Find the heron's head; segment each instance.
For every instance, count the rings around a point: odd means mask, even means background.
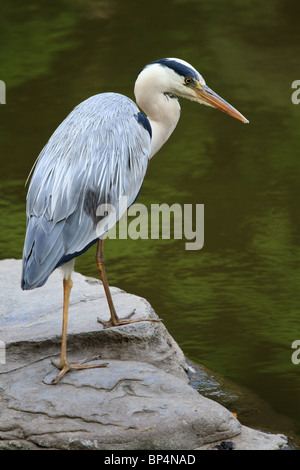
[[[188,63],[180,59],[174,58],[165,58],[151,63],[144,68],[139,74],[136,83],[143,81],[146,86],[147,82],[163,93],[171,94],[191,100],[216,108],[245,123],[249,122],[244,116],[207,86],[204,79],[196,69]]]

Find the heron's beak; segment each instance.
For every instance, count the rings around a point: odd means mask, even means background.
[[[206,104],[213,107],[218,109],[227,114],[245,123],[249,123],[249,121],[238,111],[223,99],[215,93],[215,92],[205,85],[196,84],[198,86],[193,87],[197,97]]]

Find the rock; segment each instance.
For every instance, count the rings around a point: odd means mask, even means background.
[[[96,355],[100,355],[99,363],[107,367],[87,370],[69,371],[57,385],[47,385],[58,372],[51,362],[51,358],[58,358],[60,350],[62,314],[62,276],[58,269],[53,273],[44,287],[23,293],[20,287],[21,260],[2,260],[0,264],[1,302],[0,340],[5,341],[6,355],[6,364],[0,365],[0,449],[104,449],[108,450],[163,449],[201,449],[205,446],[213,447],[226,441],[243,442],[243,435],[248,436],[253,446],[263,445],[269,448],[271,440],[263,433],[247,429],[223,406],[201,395],[189,385],[186,362],[183,353],[162,323],[142,322],[105,330],[96,320],[99,315],[104,321],[110,318],[102,285],[99,281],[74,273],[73,278],[74,285],[71,295],[68,330],[68,359],[72,361]],[[112,294],[118,314],[123,317],[136,308],[136,318],[158,318],[147,301],[112,287]],[[278,449],[283,443],[283,437],[274,437],[273,445]]]
[[[48,386],[41,383],[41,379],[49,369],[49,360],[45,359],[22,368],[22,374],[18,369],[5,377],[0,387],[4,387],[3,403],[5,410],[1,416],[1,439],[15,440],[21,437],[38,448],[73,449],[180,449],[195,448],[199,442],[205,442],[215,435],[222,439],[239,432],[240,424],[230,416],[225,408],[198,395],[196,391],[175,376],[167,373],[149,364],[129,361],[110,360],[107,368],[78,371],[67,374],[58,386]]]
[[[145,361],[177,376],[188,382],[186,372],[187,366],[183,353],[162,323],[144,322],[113,328],[104,329],[97,320],[98,316],[104,321],[109,321],[110,315],[103,287],[99,280],[85,277],[75,272],[72,276],[74,286],[71,293],[68,324],[68,348],[78,360],[90,355],[100,354],[105,360],[113,359]],[[0,265],[1,304],[0,339],[6,342],[7,365],[1,368],[6,371],[14,369],[16,362],[19,367],[27,364],[31,357],[51,357],[59,354],[61,341],[62,311],[62,275],[59,269],[54,271],[45,286],[31,291],[22,291],[20,287],[21,269],[21,260],[1,260]],[[127,293],[112,286],[111,291],[117,312],[120,317],[127,315],[135,309],[136,313],[132,318],[159,318],[147,301],[137,296]]]
[[[229,441],[222,441],[211,444],[207,444],[197,449],[198,450],[274,450],[283,449],[290,450],[287,437],[281,434],[271,434],[257,430],[254,430],[243,425],[240,434],[234,437]]]

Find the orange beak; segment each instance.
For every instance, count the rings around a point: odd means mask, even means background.
[[[196,87],[193,87],[197,97],[203,102],[208,105],[218,109],[227,114],[245,123],[249,123],[249,121],[238,111],[223,99],[207,86],[198,84]]]

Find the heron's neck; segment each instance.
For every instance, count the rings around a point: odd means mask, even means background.
[[[180,106],[176,97],[165,93],[158,92],[154,93],[152,90],[144,91],[140,94],[136,94],[136,100],[138,105],[144,112],[147,116],[150,122],[152,130],[152,137],[150,157],[153,157],[168,139],[174,130],[178,122],[180,115]]]

